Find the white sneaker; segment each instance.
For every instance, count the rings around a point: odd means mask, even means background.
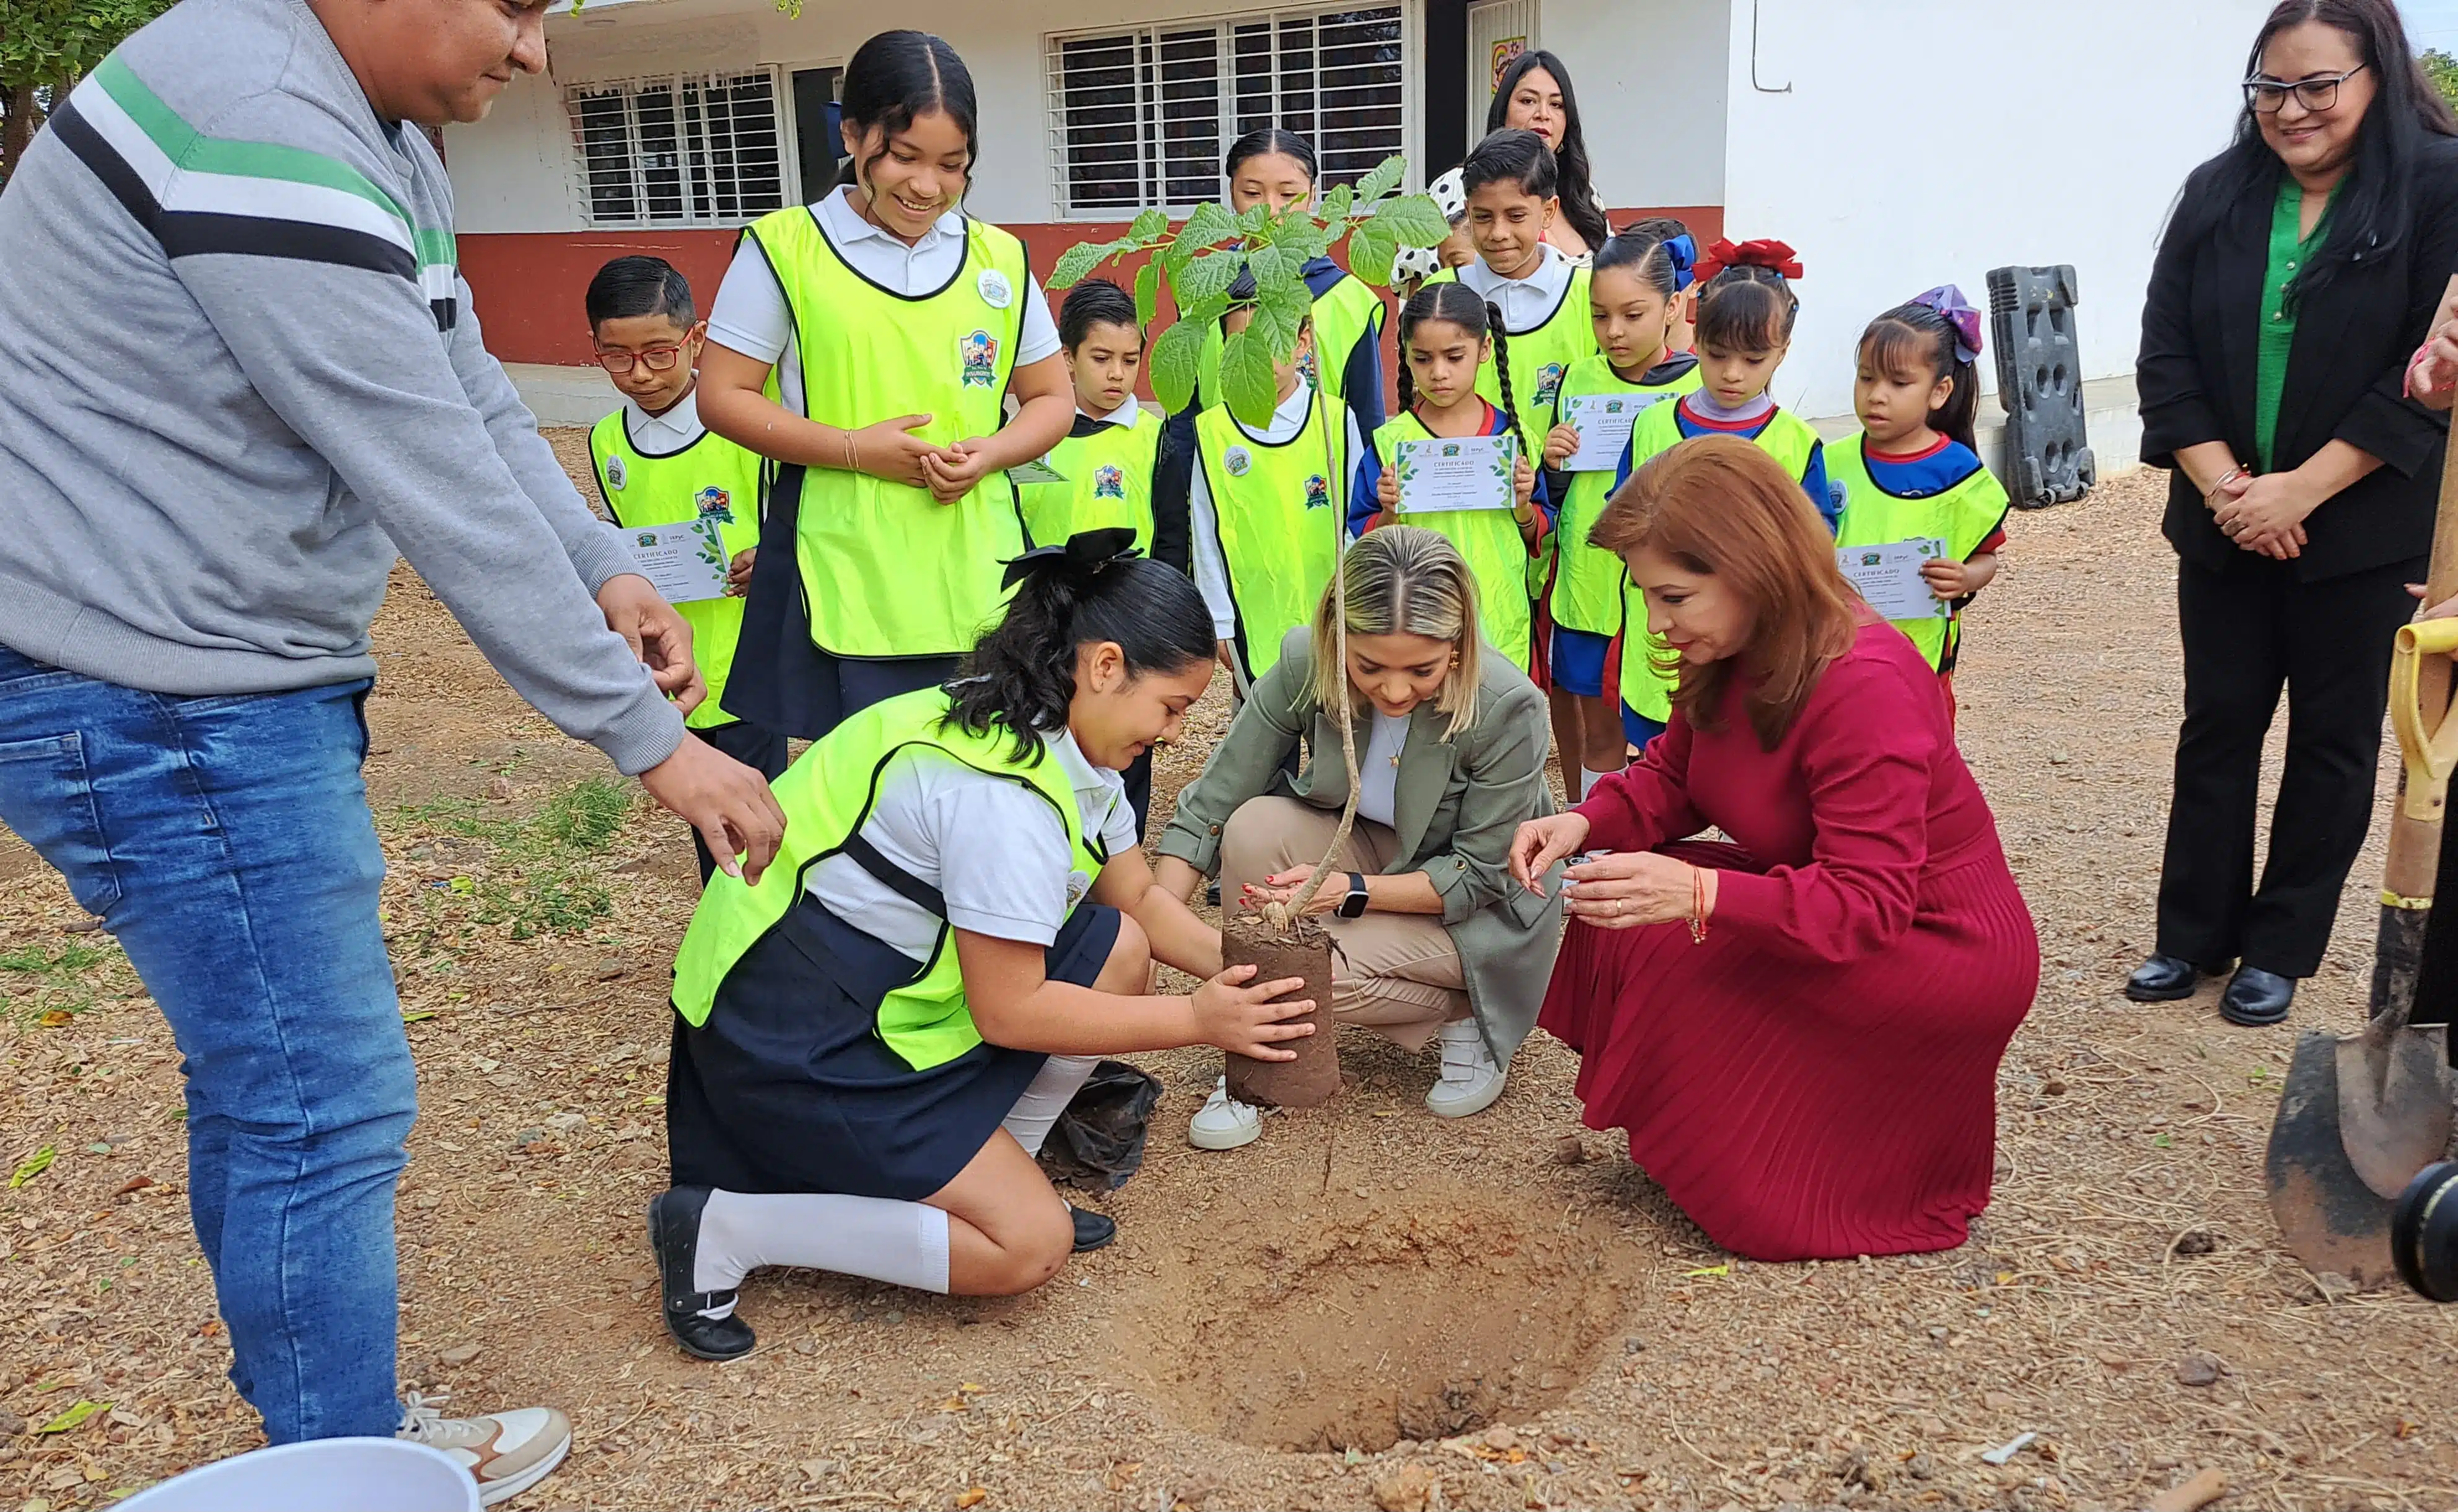
[[[1426,1108],[1436,1116],[1458,1119],[1483,1111],[1496,1101],[1504,1089],[1507,1071],[1496,1064],[1474,1019],[1466,1019],[1443,1025],[1438,1036],[1443,1059],[1441,1077],[1426,1096]]]
[[[566,1415],[554,1408],[531,1407],[469,1418],[445,1419],[436,1405],[449,1398],[447,1393],[428,1398],[413,1392],[406,1396],[403,1419],[395,1438],[443,1450],[469,1470],[480,1486],[482,1505],[492,1505],[521,1494],[543,1479],[564,1460],[572,1444],[572,1429]]]
[[[1210,1150],[1229,1150],[1257,1142],[1260,1135],[1260,1113],[1256,1108],[1237,1101],[1228,1095],[1223,1074],[1204,1105],[1189,1125],[1189,1142],[1194,1148]]]

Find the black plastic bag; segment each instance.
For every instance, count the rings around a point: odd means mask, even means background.
[[[1099,1063],[1050,1131],[1037,1159],[1052,1183],[1068,1183],[1087,1191],[1108,1191],[1122,1186],[1141,1166],[1152,1114],[1163,1089],[1158,1079],[1128,1064],[1106,1060]]]

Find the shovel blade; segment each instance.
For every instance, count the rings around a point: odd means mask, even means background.
[[[2342,1125],[2339,1043],[2335,1036],[2308,1030],[2298,1041],[2268,1144],[2264,1170],[2270,1204],[2286,1248],[2310,1273],[2341,1274],[2361,1290],[2382,1285],[2395,1278],[2388,1234],[2394,1202],[2375,1191],[2349,1162]]]
[[[2446,1057],[2446,1029],[2438,1025],[2420,1028],[2376,1026],[2373,1031],[2338,1041],[2335,1054],[2341,1138],[2349,1164],[2371,1191],[2385,1199],[2395,1200],[2417,1172],[2445,1154],[2452,1129],[2452,1105]]]

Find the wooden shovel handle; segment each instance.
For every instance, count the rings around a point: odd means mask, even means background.
[[[2434,892],[2448,770],[2445,765],[2437,781],[2431,772],[2431,750],[2449,730],[2453,667],[2446,654],[2423,654],[2419,632],[2437,637],[2436,622],[2423,622],[2402,630],[2393,664],[2392,722],[2399,734],[2403,759],[2402,801],[2393,816],[2384,882],[2384,904],[2407,909],[2427,904]],[[2458,445],[2447,445],[2426,592],[2426,605],[2437,605],[2458,595]],[[2458,300],[2458,277],[2453,277],[2446,306]]]

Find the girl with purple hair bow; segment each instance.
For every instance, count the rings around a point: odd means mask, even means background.
[[[1863,433],[1828,448],[1829,478],[1844,490],[1837,541],[1842,551],[1915,541],[1943,542],[1943,549],[1923,567],[1923,576],[1937,600],[1934,613],[1895,621],[1938,669],[1950,715],[1953,708],[1951,673],[1959,648],[1961,612],[1996,574],[2010,499],[1977,456],[1973,427],[1979,395],[1977,365],[1983,343],[1981,316],[1957,287],[1946,284],[1881,315],[1864,331],[1859,347],[1855,404]]]

